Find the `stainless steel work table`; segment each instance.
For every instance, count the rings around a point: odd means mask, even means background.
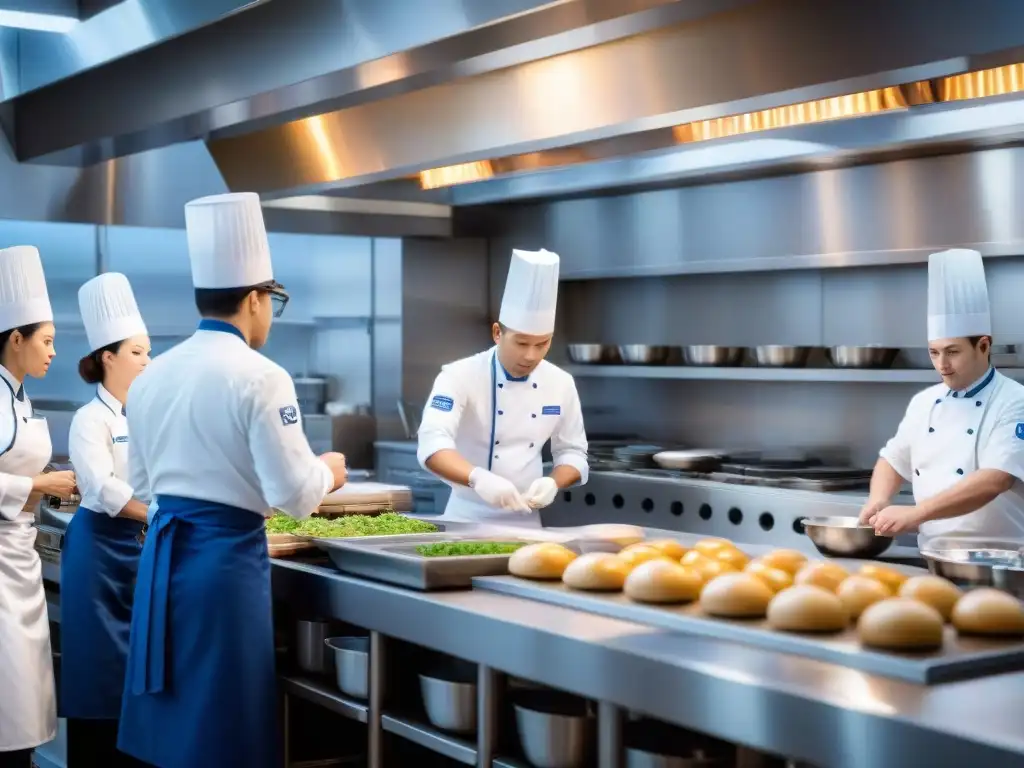
[[[484,667],[535,681],[754,748],[805,761],[824,768],[903,768],[911,764],[956,768],[972,765],[994,768],[1024,765],[1024,731],[1019,709],[1024,699],[1024,673],[1004,674],[966,682],[921,686],[852,671],[843,667],[650,628],[509,596],[474,591],[419,593],[342,575],[329,567],[274,560],[273,585],[275,598],[316,615],[327,616],[477,663]]]

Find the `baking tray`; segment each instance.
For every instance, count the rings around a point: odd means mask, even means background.
[[[604,595],[570,590],[561,583],[533,582],[509,576],[474,578],[474,588],[501,593],[673,631],[731,642],[835,664],[863,672],[920,684],[934,684],[975,678],[1024,669],[1024,641],[958,637],[954,629],[947,625],[943,650],[937,652],[912,654],[871,650],[861,647],[853,627],[842,633],[819,636],[784,632],[770,629],[765,620],[734,620],[711,618],[704,614],[696,603],[675,607],[655,607],[632,602],[621,593]]]
[[[438,557],[423,557],[415,552],[415,545],[447,541],[493,541],[530,543],[536,539],[513,536],[488,536],[468,534],[446,533],[442,530],[436,533],[330,539],[317,539],[316,544],[328,553],[334,565],[342,572],[413,589],[424,591],[471,588],[473,577],[507,574],[509,555],[489,555]]]

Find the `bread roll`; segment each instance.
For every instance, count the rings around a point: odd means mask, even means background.
[[[807,562],[807,557],[798,551],[787,549],[779,549],[770,552],[760,558],[767,566],[789,572],[791,575],[795,575]]]
[[[936,609],[943,617],[945,621],[949,622],[954,607],[963,594],[962,590],[950,581],[944,578],[932,575],[913,576],[902,583],[898,593],[900,597],[915,599]]]
[[[693,550],[684,555],[681,561],[682,565],[697,570],[703,577],[706,582],[718,576],[735,570],[732,566],[722,561],[710,557],[701,553],[696,550]]]
[[[710,556],[723,549],[736,549],[735,545],[730,540],[719,538],[708,538],[697,541],[694,546],[694,550]]]
[[[889,650],[932,650],[941,648],[943,641],[943,622],[941,614],[932,607],[908,598],[890,597],[866,607],[857,624],[858,636],[863,644],[870,647]]]
[[[621,558],[614,554],[601,552],[594,552],[582,555],[572,561],[565,570],[562,577],[563,583],[574,589],[592,591],[619,591],[623,588],[625,581],[631,570],[631,566]]]
[[[997,636],[1024,636],[1024,611],[1019,600],[1010,594],[991,588],[978,588],[965,593],[956,603],[951,612],[952,623],[960,633],[976,635]]]
[[[889,589],[880,582],[862,575],[855,574],[850,576],[842,581],[836,590],[836,594],[847,610],[852,619],[857,619],[868,606],[892,596]]]
[[[628,563],[632,568],[651,560],[658,559],[669,559],[667,555],[660,550],[644,543],[638,543],[627,546],[618,553],[618,556]]]
[[[704,579],[699,572],[666,558],[661,558],[648,561],[634,568],[625,580],[624,592],[632,600],[647,603],[675,603],[690,602],[698,598],[704,583]]]
[[[899,590],[901,586],[909,577],[905,574],[892,568],[876,564],[870,563],[862,566],[858,572],[862,575],[872,578],[886,586],[892,594],[896,594]]]
[[[799,632],[839,632],[849,625],[849,614],[844,605],[834,593],[826,589],[811,585],[797,585],[783,590],[774,596],[767,608],[767,618],[773,628],[781,630]]]
[[[741,570],[749,563],[750,559],[747,555],[738,549],[733,547],[723,547],[712,554],[713,559],[723,562],[737,570]]]
[[[793,585],[793,576],[787,571],[769,565],[762,560],[756,559],[749,562],[744,570],[759,578],[776,593]]]
[[[672,559],[678,561],[690,550],[680,542],[674,539],[660,539],[647,542],[648,545],[658,549]]]
[[[708,615],[733,618],[763,618],[774,593],[758,578],[752,574],[733,572],[718,576],[705,585],[700,595],[700,606]]]
[[[831,591],[835,592],[841,582],[849,576],[848,572],[840,566],[826,561],[809,562],[801,568],[794,577],[795,584],[809,584],[822,587]]]
[[[539,580],[556,580],[561,578],[567,566],[577,557],[576,553],[557,543],[543,542],[528,545],[516,550],[509,559],[508,568],[510,573],[523,578]]]

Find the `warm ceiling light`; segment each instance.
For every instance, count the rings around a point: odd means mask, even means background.
[[[996,96],[1024,91],[1024,64],[1014,64],[942,78],[939,82],[939,96],[941,101],[957,101]]]
[[[682,143],[704,141],[749,133],[867,115],[907,108],[907,104],[898,86],[797,104],[755,112],[696,122],[674,127],[673,132],[676,141]]]
[[[488,179],[494,177],[494,171],[490,161],[484,160],[422,171],[419,176],[422,189],[432,189]]]

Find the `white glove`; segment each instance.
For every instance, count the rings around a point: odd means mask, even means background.
[[[555,481],[549,477],[542,477],[532,483],[528,489],[523,495],[528,504],[535,509],[545,507],[552,503],[558,491],[558,487]]]
[[[492,506],[511,511],[525,513],[529,513],[533,510],[510,481],[478,466],[470,474],[470,487],[486,502]]]

